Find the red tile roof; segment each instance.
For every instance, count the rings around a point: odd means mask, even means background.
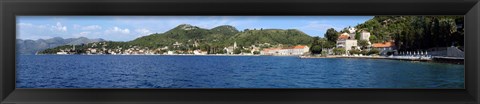
[[[372,44],[372,47],[377,48],[393,47],[395,45],[394,42],[385,42],[381,43],[376,43]]]
[[[303,49],[307,46],[300,45],[296,45],[298,46],[294,46],[293,49]]]
[[[345,33],[344,33],[340,34],[340,36],[338,38],[338,40],[344,40],[349,38],[349,34]]]

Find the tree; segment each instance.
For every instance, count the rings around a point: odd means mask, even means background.
[[[360,36],[360,32],[355,32],[355,39],[360,39],[361,35]]]
[[[333,49],[334,54],[337,55],[341,55],[346,53],[346,50],[343,48],[337,48]]]
[[[361,54],[361,51],[357,49],[352,49],[350,50],[349,51],[350,55],[359,54]]]
[[[361,51],[360,54],[367,55],[368,55],[368,53],[369,51],[364,49],[364,50]]]
[[[254,51],[253,54],[260,54],[260,51]]]
[[[321,54],[322,50],[322,47],[320,45],[316,45],[311,48],[311,53],[314,54]]]
[[[335,42],[337,41],[339,35],[337,31],[333,28],[329,28],[331,29],[327,29],[326,34],[325,32],[324,37],[326,37],[328,41]]]
[[[375,35],[371,35],[369,38],[369,39],[372,43],[376,43],[380,42]]]
[[[358,47],[359,45],[361,49],[366,49],[369,45],[368,41],[366,40],[359,40],[358,43]]]
[[[242,51],[242,49],[238,48],[234,49],[234,52],[232,53],[236,54],[240,54]]]
[[[368,52],[368,56],[369,55],[377,54],[378,55],[380,51],[377,49],[372,49]]]

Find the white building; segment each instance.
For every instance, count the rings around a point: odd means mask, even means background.
[[[208,52],[207,51],[195,50],[192,52],[196,55],[207,55]]]
[[[307,46],[301,45],[297,45],[297,46],[286,48],[271,48],[263,49],[260,54],[263,55],[272,55],[289,56],[296,56],[303,55],[305,53],[309,52],[309,49],[311,49]]]
[[[349,50],[353,49],[354,48],[359,48],[357,44],[357,40],[354,40],[356,39],[350,37],[350,35],[348,35],[344,33],[345,34],[341,34],[338,39],[336,44],[336,48],[343,48],[345,49],[347,54],[349,54]]]
[[[350,28],[348,29],[349,33],[348,32],[350,39],[355,39],[356,31],[358,29],[351,27],[353,28]]]
[[[226,51],[226,54],[234,54],[234,50],[237,48],[237,44],[235,41],[233,46],[226,47],[225,46],[223,50]]]
[[[171,55],[174,54],[174,51],[167,51],[167,54]]]
[[[371,34],[369,33],[371,32],[363,31],[360,33],[360,40],[365,40],[369,41],[369,38]]]
[[[357,45],[357,40],[351,39],[347,39],[343,40],[337,40],[337,48],[345,48],[346,51],[348,51],[354,48],[355,48],[359,47]]]

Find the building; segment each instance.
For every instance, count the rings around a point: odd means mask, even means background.
[[[237,44],[235,41],[233,46],[226,47],[225,46],[223,50],[227,53],[225,54],[234,54],[234,50],[237,49]]]
[[[381,51],[386,50],[393,50],[395,45],[394,42],[385,42],[381,43],[376,43],[372,44],[372,48],[377,49]]]
[[[372,46],[373,49],[376,49],[380,51],[380,55],[385,55],[387,52],[392,51],[395,49],[395,45],[393,41],[388,41],[390,42],[377,43],[373,43]]]
[[[340,34],[336,43],[336,48],[343,48],[345,49],[347,54],[349,53],[349,50],[359,48],[357,45],[357,40],[356,40],[349,35],[351,34],[344,33],[342,34]]]
[[[207,55],[209,53],[207,51],[195,50],[192,52],[196,55]]]
[[[348,32],[350,39],[355,39],[356,31],[358,29],[351,27],[353,28],[348,28],[349,34]]]
[[[286,56],[296,56],[303,55],[305,53],[309,52],[310,47],[303,45],[299,45],[295,46],[286,48],[268,48],[264,49],[259,53],[262,55],[269,55]]]
[[[176,42],[172,45],[176,48],[177,48],[181,46],[182,44],[183,43]]]
[[[291,49],[290,54],[297,55],[303,55],[305,53],[309,52],[310,48],[307,46],[302,45],[298,45],[296,46],[295,46]]]
[[[360,40],[365,40],[369,41],[370,35],[371,35],[370,32],[364,31],[363,30],[360,34]]]

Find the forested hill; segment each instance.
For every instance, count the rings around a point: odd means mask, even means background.
[[[453,45],[456,46],[464,46],[464,27],[463,29],[464,20],[463,16],[375,16],[374,18],[356,26],[357,29],[361,29],[369,31],[373,35],[369,38],[373,43],[387,41],[391,40],[395,40],[395,44],[399,50],[422,50],[435,47],[448,47]]]
[[[119,48],[126,49],[134,47],[134,46],[143,48],[154,49],[169,47],[169,50],[193,50],[197,49],[208,50],[224,50],[222,48],[232,46],[236,42],[238,45],[238,47],[248,47],[252,45],[257,45],[266,43],[274,45],[281,44],[287,46],[298,45],[300,44],[305,45],[309,45],[313,40],[310,36],[298,30],[292,29],[282,30],[284,29],[254,29],[252,30],[246,29],[242,31],[237,30],[234,26],[225,25],[219,26],[211,29],[207,29],[194,26],[187,24],[182,24],[164,33],[158,33],[145,36],[126,42],[107,42],[106,41],[107,45],[102,45],[107,48]],[[46,50],[40,53],[47,54],[52,54],[60,50],[73,46],[61,46],[54,48]],[[75,47],[78,50],[83,50],[81,49],[91,48],[93,43]],[[97,44],[95,48],[100,48]]]
[[[196,42],[200,45],[206,45],[220,47],[225,47],[233,45],[234,42],[241,46],[249,46],[253,45],[266,43],[273,44],[281,44],[290,45],[305,44],[303,45],[311,44],[312,40],[310,36],[298,30],[290,29],[286,30],[278,29],[267,29],[251,30],[247,29],[243,31],[238,31],[235,27],[227,25],[220,26],[210,29],[199,28],[199,27],[186,24],[182,24],[164,33],[160,34],[154,34],[147,36],[141,37],[129,42],[130,43],[135,45],[148,47],[153,48],[160,47],[169,46],[178,42],[183,44],[187,44],[191,45]]]

